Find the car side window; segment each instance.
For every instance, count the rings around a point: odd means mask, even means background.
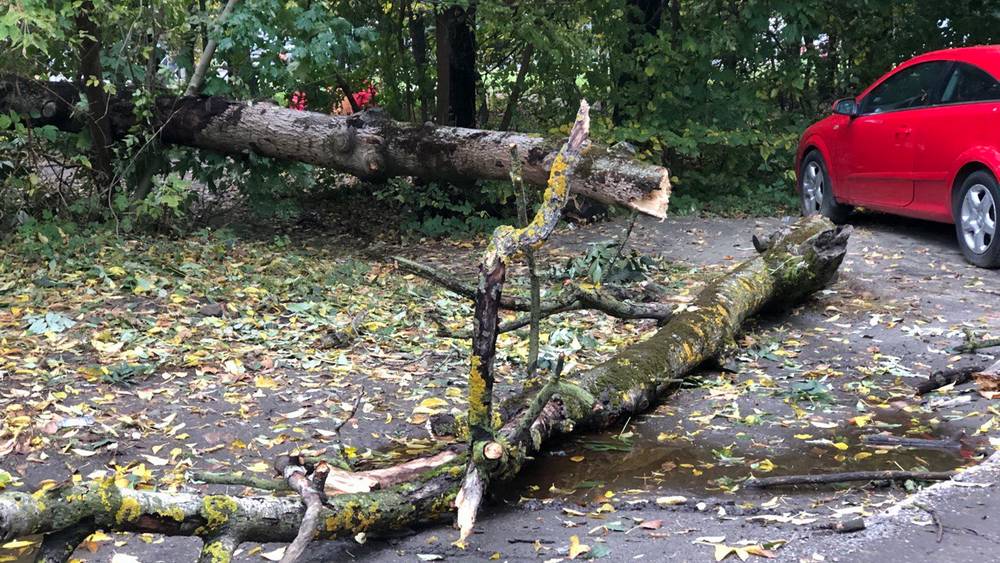
[[[880,84],[867,95],[862,102],[861,109],[861,114],[878,113],[895,110],[915,108],[929,105],[935,88],[938,84],[943,72],[950,63],[943,61],[933,61],[912,66],[897,73]]]
[[[981,69],[966,63],[958,63],[955,68],[950,74],[941,97],[941,103],[962,103],[995,100],[1000,100],[1000,82]]]

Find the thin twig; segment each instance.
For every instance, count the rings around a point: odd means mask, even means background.
[[[347,422],[355,417],[365,395],[365,388],[362,386],[356,398],[348,415],[337,424],[333,430],[335,441],[342,460],[347,465],[348,469],[353,469],[350,458],[343,453],[345,449],[341,435],[341,430]]]
[[[207,41],[198,64],[192,75],[191,79],[185,92],[184,96],[188,97],[198,95],[202,87],[208,67],[209,67],[216,49],[218,45],[218,41],[214,38],[210,39],[206,38]],[[215,27],[218,28],[222,25],[233,10],[239,0],[229,0],[215,22]]]
[[[539,349],[539,338],[541,314],[540,282],[537,272],[534,250],[529,247],[524,250],[530,282],[530,311],[528,322],[530,326],[529,333],[529,350],[527,366],[528,377],[533,376],[537,368]],[[511,165],[510,176],[517,198],[517,203],[520,223],[523,227],[527,226],[529,221],[527,212],[528,204],[528,199],[523,180],[523,169],[516,144],[510,144]]]
[[[887,471],[863,471],[821,474],[794,475],[756,478],[751,478],[744,482],[744,488],[765,488],[781,486],[830,484],[855,481],[904,480],[949,480],[957,474],[953,471],[935,472],[885,470]]]
[[[638,212],[632,210],[631,217],[629,223],[617,249],[616,254],[610,262],[608,268],[607,272],[613,272],[616,264],[623,254],[625,248],[629,240],[637,220]]]
[[[235,485],[250,487],[263,490],[282,491],[290,489],[286,481],[279,479],[271,479],[251,476],[240,473],[229,473],[207,472],[198,471],[190,473],[190,479],[208,484]]]
[[[933,510],[923,505],[923,504],[914,502],[913,505],[929,514],[937,529],[936,532],[936,542],[941,543],[943,539],[944,528],[937,513]]]

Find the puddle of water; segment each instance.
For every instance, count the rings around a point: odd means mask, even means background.
[[[945,429],[930,432],[930,425],[905,413],[879,415],[872,425],[863,428],[842,424],[834,428],[787,428],[779,426],[739,426],[727,432],[701,433],[689,439],[676,435],[675,418],[651,417],[636,423],[630,438],[615,432],[575,439],[564,444],[563,450],[542,455],[522,471],[505,500],[516,501],[520,498],[557,498],[579,502],[595,500],[607,490],[618,492],[633,489],[647,492],[704,495],[729,491],[751,475],[767,476],[873,470],[913,470],[948,471],[967,464],[970,452],[953,449],[878,448],[862,444],[862,436],[886,429],[894,435],[911,438],[947,438]],[[662,431],[666,433],[665,440],[657,440]],[[795,490],[786,488],[781,491],[786,494]]]

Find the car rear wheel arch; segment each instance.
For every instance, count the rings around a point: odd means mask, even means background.
[[[967,261],[977,266],[988,268],[1000,268],[1000,239],[997,232],[997,212],[1000,199],[1000,185],[995,174],[987,166],[972,169],[962,177],[961,182],[953,192],[952,209],[958,244]]]
[[[963,165],[956,174],[952,183],[951,192],[951,210],[955,209],[957,201],[960,196],[963,185],[968,177],[973,173],[981,171],[997,177],[986,164],[978,161],[970,161]]]

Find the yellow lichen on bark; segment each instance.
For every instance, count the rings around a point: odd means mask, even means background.
[[[231,560],[231,554],[222,541],[215,540],[217,541],[211,541],[204,546],[202,552],[207,555],[211,563],[229,563]]]
[[[139,503],[136,499],[129,497],[124,497],[121,502],[115,516],[115,521],[119,524],[123,524],[138,519],[141,514],[141,508]]]
[[[201,515],[206,519],[206,525],[199,529],[199,533],[203,532],[216,530],[226,524],[231,516],[237,511],[238,507],[236,502],[232,498],[222,495],[209,495],[204,498],[201,509]]]
[[[486,391],[486,382],[482,375],[481,366],[481,360],[480,356],[473,354],[470,361],[470,369],[468,387],[468,417],[470,426],[478,425],[488,425],[487,412],[486,406],[488,399]]]

